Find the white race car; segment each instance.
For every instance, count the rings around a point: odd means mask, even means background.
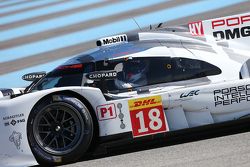
[[[246,120],[250,114],[250,49],[249,45],[250,37],[250,13],[246,13],[227,17],[190,23],[188,25],[171,28],[158,27],[157,30],[129,35],[125,34],[104,38],[97,41],[99,47],[71,59],[64,64],[56,68],[45,76],[41,73],[25,74],[24,79],[40,78],[25,89],[2,89],[0,104],[0,142],[0,166],[15,166],[43,164],[52,165],[64,164],[77,160],[106,141],[118,141],[124,138],[135,140],[149,135],[153,137],[160,134],[167,134],[190,128],[204,127],[213,124],[217,125],[236,120]]]

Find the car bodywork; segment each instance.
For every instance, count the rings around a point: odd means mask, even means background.
[[[99,133],[91,140],[98,140],[98,138],[128,133],[134,138],[163,133],[228,121],[242,119],[249,116],[250,99],[249,48],[246,42],[249,41],[250,31],[250,13],[190,23],[184,26],[161,28],[155,31],[145,32],[130,35],[126,34],[100,39],[97,43],[100,47],[73,58],[46,75],[25,90],[19,89],[2,90],[2,97],[0,103],[0,129],[1,133],[0,138],[1,143],[0,158],[0,166],[12,166],[33,165],[37,164],[36,157],[44,155],[37,152],[34,157],[34,148],[27,134],[31,114],[39,103],[48,97],[52,97],[53,102],[62,101],[61,95],[69,95],[80,99],[83,103],[87,103],[88,109],[92,114],[95,126],[94,131]],[[119,78],[119,73],[125,73],[124,63],[132,61],[144,61],[147,65],[147,82],[135,86],[119,87],[116,82]],[[60,164],[65,162],[60,157],[52,155],[48,161]]]

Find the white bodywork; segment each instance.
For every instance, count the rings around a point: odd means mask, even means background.
[[[243,43],[250,38],[245,36],[243,41],[239,38],[235,41],[231,40],[227,40],[228,48],[232,49],[240,57],[238,58],[229,54],[218,43],[223,41],[214,40],[211,36],[212,31],[211,24],[212,20],[201,22],[203,29],[196,29],[200,27],[200,22],[191,23],[189,26],[191,34],[195,36],[202,36],[206,38],[208,42],[178,35],[162,33],[139,33],[139,40],[161,39],[185,41],[183,44],[185,48],[185,42],[191,42],[201,44],[205,44],[209,43],[214,52],[211,52],[197,48],[190,49],[161,46],[149,49],[145,51],[129,55],[133,57],[148,56],[157,56],[182,57],[202,60],[219,67],[222,71],[221,75],[209,76],[207,81],[196,84],[191,84],[187,81],[180,81],[175,83],[158,85],[158,87],[150,89],[145,93],[130,92],[111,95],[113,97],[124,97],[119,99],[106,101],[103,94],[98,88],[82,87],[69,87],[55,88],[27,94],[11,99],[8,97],[2,97],[0,104],[0,130],[2,133],[0,136],[1,145],[0,154],[0,166],[19,166],[36,165],[37,163],[31,151],[27,137],[27,129],[26,125],[30,112],[34,106],[41,98],[54,92],[69,90],[77,93],[87,99],[95,111],[99,123],[100,131],[100,136],[108,136],[132,131],[133,137],[137,137],[193,127],[232,120],[239,119],[250,114],[250,78],[239,79],[239,73],[243,65],[250,57],[249,48],[245,46],[237,50],[238,44]],[[226,29],[232,29],[236,27],[242,27],[243,24],[235,25],[231,21]],[[231,18],[245,16],[250,18],[249,13],[243,15],[233,16]],[[216,26],[222,30],[226,27]],[[249,22],[245,21],[244,24],[249,26]],[[179,82],[187,83],[180,85]],[[225,23],[222,21],[217,24]],[[135,119],[138,123],[135,125]],[[198,27],[191,27],[193,25]]]

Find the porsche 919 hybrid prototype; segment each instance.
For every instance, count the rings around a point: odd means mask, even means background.
[[[57,165],[76,161],[108,141],[117,142],[125,138],[135,140],[159,135],[166,136],[171,133],[211,125],[223,124],[229,121],[246,120],[250,114],[250,49],[249,45],[250,37],[250,13],[190,23],[184,26],[170,27],[159,26],[154,31],[142,32],[131,34],[124,34],[103,38],[97,41],[97,48],[78,55],[45,75],[41,73],[32,73],[25,75],[22,79],[31,80],[37,78],[31,85],[23,89],[1,89],[0,112],[0,129],[1,133],[0,166],[13,166],[42,164]]]

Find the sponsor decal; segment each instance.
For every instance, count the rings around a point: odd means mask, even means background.
[[[121,108],[122,110],[122,105],[123,104],[119,103],[117,105],[118,110],[119,108],[119,112],[118,116],[121,122],[120,128],[123,129],[125,129],[126,125],[123,123],[124,113],[123,115]]]
[[[22,113],[18,114],[17,114],[3,117],[4,122],[6,120],[18,118],[23,117],[25,115]]]
[[[97,106],[96,110],[97,112],[98,120],[100,121],[114,119],[117,117],[115,106],[115,104],[107,104],[103,105]]]
[[[153,97],[142,98],[130,100],[128,101],[130,113],[132,128],[133,137],[138,137],[148,135],[165,132],[169,130],[167,123],[163,109],[162,100],[161,101],[161,96],[151,96]]]
[[[250,36],[250,15],[242,15],[244,16],[228,17],[228,18],[212,20],[211,23],[212,28],[214,31],[213,30],[213,34],[214,38],[218,41],[219,40],[225,39],[228,40],[237,38],[246,37]],[[217,28],[217,31],[214,30],[216,30]]]
[[[29,73],[22,76],[22,79],[28,81],[33,81],[37,79],[39,79],[45,76],[47,74],[44,72],[37,72],[35,73]]]
[[[250,84],[246,85],[241,85],[239,86],[226,88],[214,90],[214,101],[215,107],[221,106],[225,106],[235,104],[239,104],[243,102],[249,102],[250,100]]]
[[[9,141],[14,143],[14,144],[19,151],[20,149],[21,144],[22,134],[19,132],[13,131],[13,132],[9,138]]]
[[[24,117],[24,115],[22,112],[21,114],[19,114],[8,116],[3,117],[4,125],[7,126],[11,125],[14,126],[20,123],[24,123],[25,121],[25,119],[20,117]]]
[[[128,40],[127,36],[126,34],[122,34],[122,35],[113,36],[104,38],[101,39],[96,42],[97,46],[112,45],[110,44],[120,43],[127,42]]]
[[[88,76],[85,76],[89,79],[94,80],[111,80],[116,78],[117,76],[117,72],[112,70],[113,71],[103,71],[93,72],[86,75]]]
[[[4,123],[5,126],[9,126],[10,125],[14,126],[20,123],[24,123],[25,121],[25,119],[14,119],[10,121]]]
[[[193,22],[188,24],[190,33],[194,36],[203,36],[204,35],[203,24],[202,26],[202,21],[197,21],[199,22]]]
[[[193,90],[187,93],[182,93],[180,96],[180,98],[190,97],[194,96],[199,95],[199,91],[201,90]]]

